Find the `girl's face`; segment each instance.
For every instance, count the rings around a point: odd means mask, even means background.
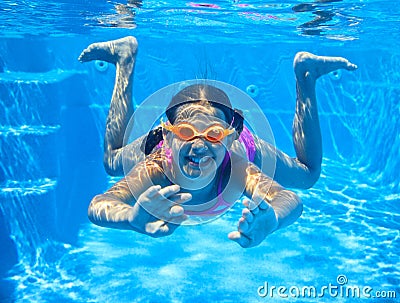
[[[166,138],[168,144],[172,151],[173,164],[174,170],[179,169],[178,175],[175,171],[175,175],[182,176],[192,181],[210,181],[215,176],[217,169],[222,163],[226,153],[233,141],[233,135],[228,135],[219,142],[211,142],[204,137],[200,136],[188,141],[183,140],[171,132],[168,132]],[[200,134],[212,125],[217,125],[221,126],[225,129],[229,129],[229,125],[225,120],[224,114],[220,109],[214,108],[211,110],[200,105],[193,104],[183,110],[179,113],[178,117],[174,123],[176,125],[183,122],[191,124]]]

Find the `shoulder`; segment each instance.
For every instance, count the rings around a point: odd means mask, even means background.
[[[131,183],[132,182],[141,184],[152,185],[156,184],[163,185],[169,185],[170,183],[165,173],[166,162],[160,150],[158,150],[153,153],[146,156],[144,160],[136,164],[126,176],[126,181]]]
[[[247,166],[249,162],[247,158],[242,155],[241,151],[237,152],[238,151],[234,150],[230,152],[231,163],[232,165],[235,170],[238,169],[247,167]]]
[[[232,170],[234,174],[237,178],[243,179],[243,182],[246,183],[252,178],[258,178],[263,174],[259,167],[250,161],[246,158],[244,158],[239,154],[232,152],[231,156]]]
[[[247,170],[249,163],[249,161],[241,155],[241,154],[231,150],[230,155],[230,166],[229,164],[222,173],[225,180],[225,182],[230,182],[236,185],[241,187],[245,184],[247,175]]]

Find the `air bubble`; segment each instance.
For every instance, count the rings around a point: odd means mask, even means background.
[[[253,98],[257,97],[259,93],[259,89],[257,85],[252,84],[248,86],[247,85],[246,91],[249,96]]]
[[[330,71],[329,75],[331,79],[336,81],[341,79],[342,75],[342,71],[340,70],[336,70],[331,72]]]
[[[98,60],[96,60],[95,63],[95,68],[100,72],[105,72],[108,68],[108,63],[104,61]]]

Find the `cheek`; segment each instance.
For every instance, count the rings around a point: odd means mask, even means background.
[[[223,141],[227,150],[229,150],[231,147],[233,143],[233,142],[235,139],[234,135],[229,135],[228,137],[224,138],[224,141]]]
[[[175,138],[170,141],[169,145],[171,149],[173,157],[177,159],[180,155],[181,154],[186,152],[188,148],[188,144],[184,144],[187,143],[183,141]]]
[[[222,161],[225,156],[225,154],[227,150],[226,146],[223,144],[213,144],[211,147],[212,150],[218,162]]]

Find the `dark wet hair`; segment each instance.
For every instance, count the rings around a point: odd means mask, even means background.
[[[182,106],[191,103],[197,103],[206,107],[219,108],[224,114],[226,122],[234,127],[239,135],[243,129],[243,124],[244,120],[242,111],[235,109],[233,109],[229,98],[225,92],[220,89],[208,84],[195,84],[186,87],[177,93],[172,99],[166,111],[166,115],[170,123],[174,124]],[[147,155],[151,153],[156,145],[163,139],[161,126],[152,130],[148,134],[142,145],[142,150]]]

